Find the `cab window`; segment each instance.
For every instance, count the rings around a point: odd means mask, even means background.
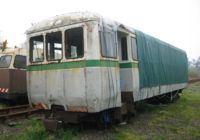
[[[0,68],[8,68],[10,65],[12,57],[11,55],[3,55],[5,56],[1,56],[0,59]]]
[[[14,66],[15,68],[26,69],[26,56],[18,55],[16,55],[15,58],[14,62]]]

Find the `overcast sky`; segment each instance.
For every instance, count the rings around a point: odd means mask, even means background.
[[[197,58],[200,54],[200,0],[15,0],[2,0],[0,10],[0,39],[7,39],[10,47],[17,45],[19,46],[26,38],[25,32],[31,25],[33,23],[39,22],[40,20],[48,18],[57,15],[70,12],[88,11],[98,13],[104,16],[120,22],[127,25],[151,35],[171,44],[184,50],[187,52],[189,59]]]

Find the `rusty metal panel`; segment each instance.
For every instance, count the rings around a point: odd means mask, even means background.
[[[15,69],[1,69],[0,72],[0,88],[8,88],[8,93],[25,93],[27,92],[26,83],[26,72],[25,70]]]
[[[11,92],[14,93],[25,93],[27,92],[26,79],[26,72],[25,70],[15,69],[10,69],[10,79],[11,85],[10,83]]]
[[[9,69],[0,69],[0,88],[10,88],[10,78]]]

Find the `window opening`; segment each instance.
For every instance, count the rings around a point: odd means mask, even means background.
[[[31,37],[30,40],[30,61],[33,62],[42,62],[44,59],[44,40],[42,35],[38,35],[40,36]]]
[[[122,54],[121,52],[122,56],[122,60],[128,60],[127,46],[127,38],[126,37],[122,37],[121,40],[121,46]]]
[[[57,60],[62,59],[62,34],[59,30],[59,32],[47,33],[46,36],[46,50],[47,60],[51,61],[52,60]]]
[[[65,54],[66,58],[78,58],[83,57],[84,53],[84,48],[83,33],[83,29],[82,27],[78,27],[78,28],[69,29],[65,31],[65,51],[66,49],[65,53],[67,54]]]

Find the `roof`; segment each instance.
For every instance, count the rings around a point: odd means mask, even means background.
[[[86,12],[73,12],[75,13],[70,13],[59,15],[56,16],[42,21],[34,24],[31,28],[30,28],[25,32],[28,34],[41,31],[50,29],[60,27],[67,25],[78,23],[89,21],[97,20],[98,22],[102,17],[99,15],[94,13]]]
[[[89,12],[72,12],[74,13],[69,13],[55,16],[37,23],[36,23],[30,28],[26,31],[26,34],[29,34],[46,30],[56,28],[61,27],[72,24],[85,22],[90,21],[98,21],[102,26],[102,23],[106,23],[103,25],[109,28],[113,28],[112,29],[116,30],[120,27],[125,29],[131,32],[135,32],[133,31],[135,30],[111,19],[103,17],[100,15],[95,13]]]

